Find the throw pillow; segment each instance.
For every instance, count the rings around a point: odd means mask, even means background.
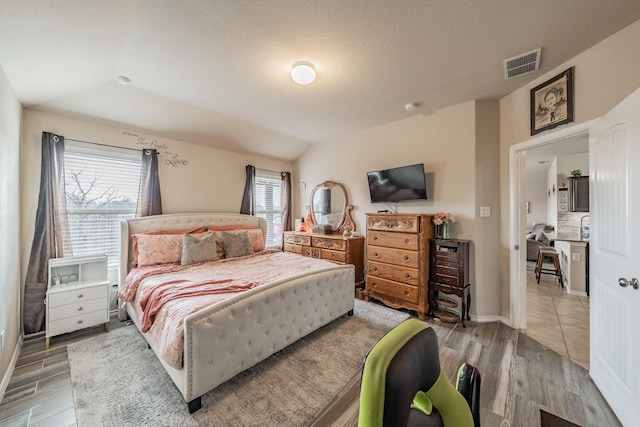
[[[200,239],[188,234],[183,234],[183,241],[181,265],[187,265],[204,262],[211,261],[218,259],[216,245],[215,237],[214,233],[209,233]]]
[[[248,233],[248,232],[233,233],[222,232],[222,240],[225,256],[226,258],[230,258],[253,254],[254,253]]]

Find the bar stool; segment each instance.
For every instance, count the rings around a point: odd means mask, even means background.
[[[540,282],[540,278],[542,274],[554,274],[558,279],[562,287],[564,287],[558,253],[553,247],[548,246],[546,247],[540,247],[539,250],[536,264],[535,273],[538,285]],[[551,258],[554,267],[553,269],[543,268],[543,261],[544,257]]]

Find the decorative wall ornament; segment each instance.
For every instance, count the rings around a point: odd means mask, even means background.
[[[564,124],[573,122],[574,118],[573,81],[573,66],[549,80],[531,89],[530,96],[531,109],[530,114],[531,136]]]
[[[156,149],[159,155],[164,158],[164,163],[173,167],[186,166],[190,163],[188,160],[183,158],[177,153],[172,152],[167,143],[161,143],[155,139],[151,140],[146,137],[127,131],[123,131],[124,135],[136,138],[136,145],[151,149]]]

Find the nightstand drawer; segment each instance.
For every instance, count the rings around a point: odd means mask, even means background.
[[[83,314],[58,320],[48,322],[47,336],[53,336],[66,333],[107,322],[109,321],[109,314],[106,306],[104,309],[90,313]]]
[[[106,300],[108,293],[108,283],[95,286],[70,289],[65,289],[63,285],[59,286],[59,291],[57,288],[54,290],[50,289],[47,301],[50,309],[57,306],[69,304],[82,301],[100,298]]]
[[[459,282],[459,278],[456,276],[452,276],[441,274],[436,273],[434,276],[434,282],[445,284],[452,286],[457,287],[461,286]]]
[[[53,321],[96,311],[103,310],[106,308],[107,303],[106,299],[101,297],[101,298],[92,299],[59,306],[49,307],[49,320]]]

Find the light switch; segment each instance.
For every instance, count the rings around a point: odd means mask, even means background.
[[[572,261],[580,261],[581,257],[579,252],[575,252],[577,253],[572,253]]]
[[[491,208],[489,207],[480,207],[480,217],[490,217],[491,215]]]

